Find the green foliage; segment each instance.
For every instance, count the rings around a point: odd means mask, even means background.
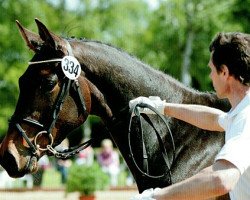
[[[107,188],[109,184],[109,179],[108,175],[105,174],[97,163],[95,163],[91,166],[89,166],[73,164],[70,168],[67,181],[66,184],[66,191],[69,192],[79,192],[84,195],[90,195],[96,192],[94,191],[107,189]]]
[[[206,67],[209,59],[209,52],[208,48],[211,40],[217,32],[239,30],[239,26],[232,21],[229,21],[230,15],[234,0],[219,1],[215,0],[173,0],[169,1],[162,1],[159,8],[152,13],[154,17],[150,18],[149,25],[147,30],[144,36],[145,38],[143,43],[146,47],[142,48],[139,55],[144,60],[156,66],[163,71],[171,75],[180,80],[183,67],[185,49],[189,32],[193,33],[194,37],[192,44],[191,62],[189,68],[189,72],[193,81],[192,86],[204,91],[208,90],[212,90],[211,83],[208,77],[208,68]]]
[[[250,0],[236,0],[233,6],[232,13],[232,20],[244,25],[242,27],[244,31],[249,33],[250,27]]]

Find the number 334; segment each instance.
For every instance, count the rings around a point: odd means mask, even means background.
[[[73,79],[73,80],[78,78],[81,72],[81,68],[79,63],[77,59],[75,57],[69,56],[65,56],[62,60],[61,66],[62,64],[62,69],[64,73],[69,79]]]

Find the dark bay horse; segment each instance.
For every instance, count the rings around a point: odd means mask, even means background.
[[[36,19],[39,35],[30,31],[17,22],[21,34],[28,47],[35,53],[27,69],[19,79],[20,94],[15,111],[10,121],[8,131],[1,145],[0,154],[0,163],[12,177],[19,177],[37,170],[37,161],[43,155],[54,151],[54,147],[59,144],[67,135],[72,130],[84,123],[88,115],[98,115],[106,125],[112,137],[134,177],[140,192],[148,188],[163,187],[182,180],[193,175],[213,163],[213,159],[224,143],[224,134],[205,131],[175,119],[166,117],[168,129],[157,115],[149,115],[141,119],[143,134],[137,118],[132,121],[130,136],[128,140],[128,129],[131,113],[128,106],[130,100],[139,96],[159,96],[169,102],[206,105],[228,111],[229,107],[227,102],[218,99],[215,94],[200,92],[185,86],[171,77],[150,67],[127,53],[115,47],[96,41],[72,39],[65,39],[49,31],[46,26]],[[77,80],[70,80],[62,71],[61,63],[64,56],[73,56],[80,62],[81,74]],[[164,161],[160,143],[157,139],[156,131],[158,131],[165,147],[170,161],[175,152],[175,158],[171,163],[170,169]],[[173,133],[175,148],[174,152],[169,137],[169,129]],[[80,70],[72,67],[73,71]]]

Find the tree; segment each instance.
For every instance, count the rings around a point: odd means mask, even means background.
[[[156,10],[154,12],[147,31],[144,35],[144,41],[145,47],[139,52],[142,58],[167,73],[184,82],[184,78],[188,72],[189,73],[192,81],[191,86],[195,87],[200,90],[212,90],[211,83],[208,77],[208,72],[207,63],[209,59],[209,53],[208,48],[211,40],[218,31],[230,31],[233,29],[240,29],[241,26],[230,20],[230,15],[233,6],[234,0],[223,0],[219,1],[215,0],[172,0],[170,1],[161,1],[160,7]]]
[[[245,32],[249,33],[250,27],[250,0],[236,0],[234,3],[234,5],[232,11],[232,20],[243,25],[242,27]]]

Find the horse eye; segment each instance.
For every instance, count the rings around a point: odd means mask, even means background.
[[[55,86],[55,82],[54,81],[50,81],[47,86],[47,91],[49,91],[53,90],[54,86]]]
[[[43,80],[41,84],[41,87],[40,87],[43,91],[48,92],[52,91],[56,84],[56,81],[52,80]]]

